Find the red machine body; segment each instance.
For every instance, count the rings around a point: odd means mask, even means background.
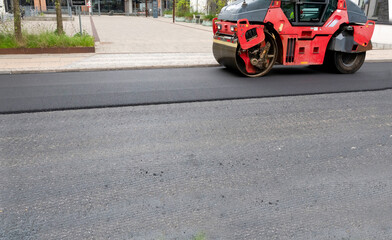
[[[265,75],[276,62],[285,65],[322,65],[329,61],[341,62],[343,69],[342,73],[351,73],[359,69],[358,64],[362,65],[365,51],[371,50],[371,39],[375,25],[374,21],[369,20],[364,24],[351,23],[348,16],[346,0],[337,0],[337,7],[323,23],[320,19],[317,24],[295,25],[289,20],[287,15],[293,18],[294,10],[290,15],[281,8],[282,1],[272,1],[262,23],[250,23],[248,19],[241,19],[236,22],[230,21],[219,21],[215,18],[213,23],[214,39],[213,49],[215,58],[223,65],[236,68],[246,75],[252,77]],[[304,17],[302,10],[298,10],[298,18]],[[332,54],[333,58],[327,58],[327,54]],[[355,69],[347,69],[353,64]],[[277,48],[272,51],[273,46]],[[315,11],[311,9],[307,11]]]

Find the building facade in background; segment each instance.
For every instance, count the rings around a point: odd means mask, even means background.
[[[379,22],[392,22],[392,0],[356,0],[355,3],[357,3],[365,13],[368,17],[370,19],[375,20]]]
[[[370,19],[375,20],[381,22],[392,22],[392,0],[352,0],[361,8]],[[209,10],[207,4],[207,0],[190,0],[190,4],[193,11],[197,11],[203,13],[208,14]],[[228,2],[233,2],[233,0],[229,0]]]
[[[11,11],[11,6],[13,6],[9,4],[11,0],[0,0],[0,6],[2,6],[2,10],[0,10],[0,11],[4,13],[7,12]]]
[[[47,1],[45,0],[34,0],[34,4],[35,8],[36,9],[40,11],[47,11]],[[48,3],[50,4],[49,1]]]
[[[4,15],[6,11],[5,10],[5,5],[3,0],[0,0],[0,18]]]
[[[151,16],[152,12],[152,0],[147,0],[147,6],[145,0],[91,0],[93,12],[98,12],[98,4],[100,4],[100,11],[103,13],[123,13],[121,14],[144,15],[146,7]],[[353,0],[365,13],[369,19],[375,20],[381,23],[384,22],[392,22],[392,0]],[[39,11],[46,12],[54,9],[54,0],[20,0],[21,6],[29,6],[29,5]],[[207,0],[190,0],[190,4],[192,11],[202,13],[208,14],[209,12]],[[172,9],[172,0],[157,0],[159,12],[161,15],[163,11],[167,9]],[[12,12],[12,0],[0,0],[0,14],[3,12]],[[67,7],[67,1],[71,3],[71,0],[62,0],[63,7]],[[88,11],[87,6],[82,9]],[[229,0],[228,2],[233,2],[233,0]]]
[[[91,0],[91,6],[94,12],[98,12],[98,4],[100,5],[100,9],[101,13],[113,13],[128,14],[145,13],[146,5],[146,1],[142,0]],[[42,12],[53,12],[55,8],[55,0],[20,0],[22,6],[30,6],[36,10]],[[5,11],[12,11],[12,0],[1,0],[0,1],[5,1]],[[72,0],[62,0],[61,4],[62,8],[66,8],[68,4],[71,5]],[[157,0],[158,4],[158,9],[166,6],[164,0]],[[148,10],[152,9],[152,0],[147,0],[147,6]],[[82,7],[82,11],[88,12],[88,7]]]
[[[152,16],[152,6],[153,2],[152,0],[148,0],[147,3],[147,7],[146,5],[146,1],[142,0],[99,0],[101,1],[96,0],[92,0],[93,12],[98,12],[98,4],[100,4],[100,11],[103,13],[108,13],[112,11],[114,13],[120,13],[136,15],[137,14],[141,15],[145,14],[146,6],[150,16],[151,14]],[[158,5],[158,9],[162,10],[162,6],[164,10],[165,8],[165,1],[161,0],[157,0]]]
[[[208,13],[207,0],[190,0],[190,4],[192,11],[206,14]]]

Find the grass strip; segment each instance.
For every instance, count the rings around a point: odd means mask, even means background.
[[[39,48],[62,47],[94,47],[94,37],[87,34],[75,34],[74,36],[70,36],[63,34],[59,35],[54,32],[46,31],[36,34],[32,34],[25,32],[23,34],[23,42],[20,43],[17,41],[12,33],[5,33],[0,32],[0,48]]]

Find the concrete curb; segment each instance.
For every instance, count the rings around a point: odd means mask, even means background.
[[[218,64],[202,64],[198,65],[188,65],[156,66],[157,67],[152,66],[148,66],[140,67],[142,66],[132,67],[119,67],[97,68],[92,68],[70,69],[61,69],[39,70],[16,70],[4,71],[0,71],[0,75],[19,74],[28,74],[47,73],[51,73],[72,72],[81,72],[102,71],[108,71],[129,70],[138,70],[159,69],[180,68],[188,68],[209,67],[216,67],[221,66]]]
[[[21,74],[28,74],[47,73],[51,73],[74,72],[80,72],[103,71],[108,71],[131,70],[139,70],[158,69],[181,68],[192,68],[213,67],[217,67],[221,66],[218,63],[214,64],[204,64],[184,65],[180,65],[146,66],[135,66],[117,67],[95,68],[85,68],[61,69],[63,68],[55,69],[33,70],[10,70],[0,71],[0,75]],[[392,62],[392,59],[383,59],[381,60],[365,60],[365,62],[371,63],[388,62]]]
[[[372,43],[373,47],[373,50],[383,50],[392,49],[392,44],[376,43]]]
[[[392,59],[382,59],[378,60],[374,59],[375,60],[365,60],[365,62],[373,63],[386,62],[392,62]]]

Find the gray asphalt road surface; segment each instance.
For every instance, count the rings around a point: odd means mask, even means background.
[[[352,75],[332,74],[313,70],[308,67],[292,67],[276,66],[268,76],[255,79],[243,77],[222,67],[206,68],[187,68],[120,71],[87,72],[35,74],[0,75],[0,113],[40,111],[120,106],[187,102],[236,99],[309,94],[377,90],[384,89],[392,89],[392,63],[365,63],[358,73]]]
[[[66,111],[0,115],[0,239],[189,239],[203,232],[208,239],[392,239],[392,90],[383,91],[225,101]]]

